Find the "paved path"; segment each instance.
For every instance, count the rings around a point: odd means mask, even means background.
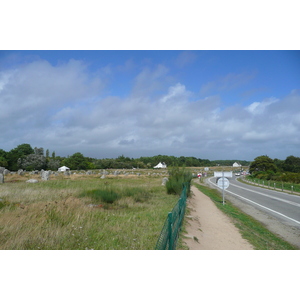
[[[241,235],[228,216],[227,216],[216,207],[212,200],[201,192],[194,186],[190,187],[194,195],[188,200],[188,206],[191,212],[189,216],[187,216],[189,224],[186,227],[187,233],[184,242],[186,243],[190,250],[253,250],[253,247],[247,240],[243,239]]]

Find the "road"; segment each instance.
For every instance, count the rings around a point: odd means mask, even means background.
[[[300,247],[300,196],[262,188],[255,186],[245,184],[238,181],[234,178],[229,178],[230,185],[225,193],[225,197],[247,213],[265,224],[269,230],[276,233],[289,242],[299,247]],[[217,188],[216,181],[216,177],[207,179],[211,186]]]

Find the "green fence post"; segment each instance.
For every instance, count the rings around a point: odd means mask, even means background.
[[[173,250],[173,245],[174,241],[172,240],[174,239],[172,233],[172,212],[169,212],[168,215],[168,231],[169,239],[168,237],[169,241],[169,250]]]

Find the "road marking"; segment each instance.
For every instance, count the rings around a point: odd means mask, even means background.
[[[249,199],[234,193],[227,190],[226,193],[229,193],[234,195],[249,202],[251,202],[251,203],[261,207],[272,212],[277,214],[290,220],[298,224],[300,224],[300,221],[298,221],[287,216],[283,214],[269,208],[255,202]],[[211,177],[209,180],[209,182],[212,184],[216,186],[217,186],[216,184],[210,181]],[[267,196],[269,196],[268,194]]]
[[[300,207],[300,204],[298,203],[297,203],[287,200],[273,196],[272,196],[268,194],[263,193],[256,191],[243,187],[236,185],[232,183],[230,183],[230,185],[241,189],[245,190],[261,195],[272,198],[272,199],[276,200],[292,205],[299,207]],[[210,181],[211,178],[208,180],[213,184],[217,186],[217,185]]]
[[[291,205],[293,205],[299,207],[300,207],[300,204],[292,202],[292,201],[287,200],[266,194],[256,191],[254,191],[250,189],[236,185],[231,183],[231,185],[239,188],[242,189],[255,193],[265,196],[269,197],[276,200],[287,203]]]

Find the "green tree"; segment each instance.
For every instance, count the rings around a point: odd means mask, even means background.
[[[72,170],[84,170],[88,169],[89,165],[89,162],[87,158],[83,156],[84,155],[79,152],[76,153],[69,157],[64,160],[63,163],[64,164]]]
[[[53,171],[57,170],[55,171],[57,171],[60,166],[60,160],[56,159],[49,159],[49,161],[47,163],[47,169],[49,169]]]
[[[8,166],[8,162],[7,162],[6,158],[5,158],[2,156],[0,156],[0,167],[7,167]]]
[[[40,170],[46,168],[46,160],[45,156],[36,154],[29,154],[29,155],[22,157],[18,159],[18,166],[23,169],[25,169],[28,171],[36,170]]]
[[[7,157],[6,159],[7,153],[7,152],[2,149],[0,149],[0,167],[6,167],[8,166]]]
[[[34,151],[30,144],[22,144],[20,145],[19,145],[15,148],[9,151],[7,154],[8,169],[12,171],[14,171],[18,170],[18,159],[34,153]]]
[[[262,155],[255,158],[253,162],[251,162],[249,169],[250,173],[253,174],[260,172],[276,172],[277,169],[275,164],[273,160],[266,155]]]
[[[276,165],[277,171],[283,171],[283,167],[284,161],[276,158],[274,160],[274,164]]]
[[[291,155],[286,158],[283,164],[283,167],[284,171],[292,172],[295,173],[299,173],[300,171],[300,157],[296,157]]]
[[[43,147],[37,148],[36,146],[34,149],[34,154],[39,155],[44,155],[44,151]]]

